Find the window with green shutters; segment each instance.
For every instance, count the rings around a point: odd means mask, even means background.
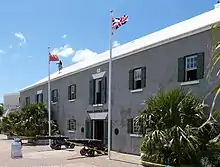
[[[139,67],[141,68],[136,68],[129,71],[129,90],[132,90],[141,89],[145,87],[146,87],[146,67]]]
[[[74,119],[69,119],[68,122],[68,130],[72,131],[76,131],[76,120]]]
[[[35,98],[36,103],[43,103],[43,93],[39,93],[41,94],[38,94],[35,96],[36,100]]]
[[[68,100],[72,100],[76,99],[76,84],[75,84],[68,86]]]
[[[58,89],[55,89],[51,91],[51,100],[53,103],[58,102]]]
[[[89,104],[93,105],[94,104],[105,104],[107,101],[107,78],[105,75],[104,77],[96,79],[91,79],[89,82]]]
[[[202,53],[198,53],[182,57],[178,58],[178,82],[194,81],[200,79],[204,78],[204,52],[200,52]]]
[[[141,134],[141,127],[138,122],[134,119],[133,118],[129,118],[127,121],[127,133],[132,134]]]
[[[30,96],[29,96],[25,98],[25,102],[26,106],[28,104],[30,104]]]

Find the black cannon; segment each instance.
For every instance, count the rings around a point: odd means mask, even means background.
[[[51,140],[51,144],[50,146],[51,148],[56,150],[60,150],[62,146],[63,145],[67,147],[68,147],[68,143],[66,143],[66,140],[70,138],[67,136],[36,136],[36,140],[49,140],[49,139]]]
[[[84,147],[80,150],[80,154],[83,156],[87,156],[91,157],[95,155],[95,151],[97,154],[106,155],[107,153],[107,148],[106,148],[101,140],[93,139],[77,139],[73,140],[67,139],[66,142],[70,144],[68,145],[72,144],[73,149],[75,145],[81,145]]]

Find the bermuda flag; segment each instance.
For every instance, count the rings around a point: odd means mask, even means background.
[[[53,54],[52,55],[49,51],[49,61],[59,61],[59,57],[57,55]]]
[[[113,18],[112,21],[112,28],[113,32],[123,25],[128,22],[128,17],[129,16],[125,15],[123,16],[122,16],[118,18]]]

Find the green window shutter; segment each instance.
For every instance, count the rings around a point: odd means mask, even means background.
[[[54,90],[52,90],[51,93],[51,101],[54,102]]]
[[[71,86],[68,86],[68,100],[71,100]]]
[[[92,138],[92,121],[90,120],[86,120],[85,123],[85,132],[86,130],[85,138],[90,139]]]
[[[70,120],[68,120],[67,125],[67,130],[70,130]]]
[[[141,74],[142,75],[141,78],[141,86],[142,88],[146,87],[146,67],[142,67]]]
[[[185,80],[185,57],[180,57],[182,58],[178,58],[178,82],[184,82]]]
[[[59,93],[57,88],[56,91],[56,97],[57,95],[56,99],[57,97],[56,101],[59,101]]]
[[[197,79],[201,79],[204,78],[204,52],[200,53],[198,53],[197,58]]]
[[[134,72],[135,71],[131,70],[129,72],[129,90],[133,90],[134,88]]]
[[[105,75],[102,79],[102,87],[101,92],[102,104],[105,104],[107,100],[107,78]]]
[[[89,81],[89,104],[92,104],[90,105],[94,104],[95,96],[95,80],[93,79]]]
[[[73,88],[74,86],[74,95],[73,99],[76,99],[76,84],[74,84]]]
[[[41,101],[43,104],[43,92],[41,95]]]
[[[132,134],[133,132],[133,119],[131,118],[127,120],[127,133]]]
[[[139,122],[140,126],[140,130],[139,134],[141,134],[142,135],[145,130],[143,123],[143,121],[141,121]]]

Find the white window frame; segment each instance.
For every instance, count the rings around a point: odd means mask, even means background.
[[[68,119],[68,131],[76,131],[76,120],[74,119]]]
[[[138,89],[136,87],[136,83],[137,81],[141,81],[142,79],[142,69],[140,68],[136,68],[138,69],[134,69],[133,73],[134,83],[133,82],[134,86],[133,84],[134,89]]]
[[[197,59],[198,61],[197,56],[198,55],[191,55],[193,56],[189,56],[185,58],[185,79],[187,82],[187,72],[193,70],[197,70],[197,66],[198,64]],[[193,62],[193,67],[190,66],[188,67],[187,68],[188,62],[189,59],[190,64]],[[196,59],[196,67],[195,64],[194,59],[197,58]],[[191,61],[192,60],[193,58],[193,61]]]
[[[140,127],[139,123],[134,120],[133,121],[133,131],[132,129],[133,134],[135,134],[139,135],[140,133]]]
[[[76,88],[74,84],[69,86],[70,88],[70,92],[68,92],[68,95],[70,93],[70,99],[67,100],[74,100],[74,93]],[[68,90],[69,90],[69,89],[68,88]],[[68,98],[69,98],[69,97],[68,96]]]
[[[58,89],[54,89],[53,91],[52,89],[52,96],[53,94],[52,99],[53,104],[54,103],[58,102]]]

